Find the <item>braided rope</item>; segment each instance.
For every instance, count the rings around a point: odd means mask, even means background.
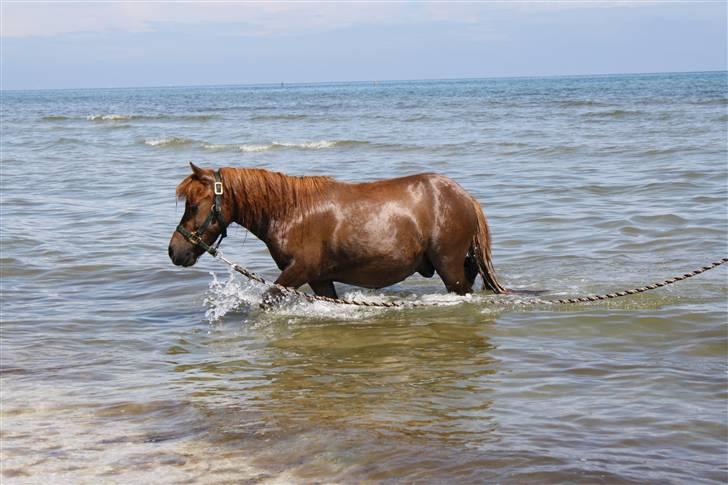
[[[702,273],[715,268],[727,262],[728,258],[722,258],[722,259],[688,273],[640,287],[611,293],[596,295],[590,295],[565,299],[547,300],[550,304],[570,304],[603,300],[616,298],[635,294],[653,290],[657,288],[666,286],[698,275]]]
[[[598,301],[617,298],[644,292],[669,285],[698,275],[728,262],[728,257],[722,259],[687,273],[641,287],[604,294],[583,296],[563,299],[551,299],[547,300],[535,298],[516,302],[512,300],[500,299],[487,300],[489,304],[549,305],[554,304],[572,304]],[[403,301],[381,302],[371,302],[360,300],[346,300],[309,294],[294,288],[284,286],[266,280],[262,277],[225,258],[220,251],[216,251],[214,256],[230,266],[235,271],[249,279],[271,287],[275,287],[282,292],[300,297],[308,301],[322,301],[335,304],[368,307],[390,308],[434,306],[439,306],[443,303],[435,302],[407,302]]]

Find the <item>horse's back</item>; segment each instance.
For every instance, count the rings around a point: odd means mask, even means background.
[[[337,210],[335,227],[327,245],[333,260],[347,262],[344,273],[336,275],[336,280],[364,286],[382,287],[398,282],[429,264],[427,255],[443,245],[455,235],[458,249],[463,244],[469,244],[475,223],[472,214],[470,198],[460,186],[447,177],[432,172],[409,176],[357,184],[341,184],[334,200]]]
[[[410,229],[421,239],[429,239],[440,236],[443,230],[452,225],[472,228],[476,222],[476,216],[472,209],[472,198],[458,183],[446,176],[435,173],[422,173],[402,177],[355,184],[346,184],[342,192],[343,196],[342,204],[358,215],[353,220],[358,221],[367,220],[366,225],[381,229],[372,232],[381,232],[382,227],[392,229],[394,224],[403,225],[405,229]],[[395,230],[402,233],[407,231]]]

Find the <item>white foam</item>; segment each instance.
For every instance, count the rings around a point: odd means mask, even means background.
[[[211,273],[212,277],[204,303],[207,308],[205,315],[208,321],[215,322],[219,321],[228,314],[243,311],[258,311],[264,292],[268,289],[265,285],[242,279],[235,272],[229,271],[227,280],[221,281],[215,273]],[[291,295],[276,303],[275,307],[265,312],[266,315],[276,316],[316,318],[333,318],[351,320],[363,319],[384,311],[392,311],[392,309],[338,304],[321,301],[307,301]],[[375,295],[356,290],[342,294],[341,299],[374,302],[386,302],[394,299],[383,294]],[[408,301],[417,301],[414,295],[404,299]]]
[[[128,120],[132,119],[132,115],[110,114],[102,115],[98,114],[96,115],[90,115],[86,117],[87,120],[92,121],[111,121]]]
[[[231,311],[235,311],[245,307],[249,307],[258,306],[261,301],[265,287],[249,280],[243,281],[237,278],[234,272],[231,270],[226,281],[220,281],[214,272],[210,273],[212,277],[204,303],[208,308],[205,315],[209,322],[213,322],[218,321]]]
[[[272,146],[277,146],[289,148],[318,149],[322,149],[329,148],[336,146],[338,142],[334,141],[326,140],[321,140],[319,141],[314,141],[298,143],[282,142],[274,142]]]
[[[160,138],[144,139],[144,145],[155,146],[185,145],[192,143],[192,140],[182,138],[172,137],[166,137],[164,138]]]
[[[251,144],[247,145],[246,144],[238,146],[238,149],[243,152],[260,152],[269,150],[275,147],[272,145],[263,145]]]
[[[283,316],[291,318],[332,318],[348,320],[357,320],[367,318],[382,312],[416,308],[455,306],[463,304],[473,304],[483,306],[482,313],[487,314],[496,312],[499,306],[507,306],[528,303],[530,298],[524,298],[513,295],[507,296],[500,295],[480,294],[457,295],[452,293],[400,294],[395,295],[382,293],[375,294],[365,290],[354,289],[339,295],[342,300],[366,301],[370,303],[403,302],[406,306],[393,308],[369,307],[331,303],[322,301],[308,301],[292,295],[286,297],[272,308],[261,314],[273,318]],[[263,295],[268,288],[264,285],[242,278],[237,273],[230,271],[226,280],[219,280],[215,273],[211,273],[212,277],[204,303],[207,307],[206,318],[211,322],[219,321],[229,314],[244,313],[251,311],[258,312]]]
[[[293,142],[274,142],[266,144],[237,144],[215,143],[202,142],[198,145],[204,149],[214,151],[238,151],[246,153],[256,153],[279,149],[294,149],[317,150],[331,148],[342,144],[351,143],[346,141],[322,140],[317,141]],[[186,140],[179,138],[165,138],[156,144],[150,143],[154,140],[145,143],[155,146],[169,144],[178,144],[176,143],[165,143],[164,140]]]

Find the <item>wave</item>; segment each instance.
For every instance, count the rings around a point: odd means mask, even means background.
[[[232,152],[255,153],[280,150],[320,150],[336,148],[349,148],[366,147],[390,151],[405,152],[426,150],[452,149],[453,145],[429,147],[422,146],[384,143],[375,143],[363,140],[323,140],[292,142],[275,141],[268,143],[252,143],[248,144],[234,143],[212,143],[205,141],[199,141],[182,137],[160,137],[143,139],[139,142],[148,146],[174,148],[191,145],[206,150],[220,152]]]
[[[252,115],[249,120],[256,121],[265,121],[288,120],[300,120],[308,118],[308,116],[303,114],[278,114],[276,115],[273,114],[269,115]]]
[[[427,115],[421,114],[417,115],[416,115],[402,119],[403,122],[411,122],[428,121],[436,119],[432,117]]]
[[[60,121],[72,119],[71,117],[62,115],[49,115],[41,118],[42,121]]]
[[[353,140],[321,140],[317,141],[297,143],[276,142],[272,143],[272,147],[287,148],[317,149],[347,146],[365,145],[369,142]]]
[[[99,122],[138,120],[178,120],[205,121],[220,118],[220,115],[210,114],[201,114],[197,115],[193,114],[175,115],[166,114],[146,115],[122,114],[95,114],[86,116],[85,120]]]
[[[628,110],[614,109],[616,110],[602,111],[588,112],[581,115],[588,118],[613,118],[617,119],[621,118],[637,116],[644,114],[642,111],[636,110]]]
[[[695,148],[696,149],[698,147],[682,146],[672,146],[674,147],[656,148],[647,149],[641,152],[641,156],[651,156],[668,155],[677,153]]]
[[[58,139],[51,145],[58,145],[77,144],[84,144],[84,141],[76,138],[70,138],[62,137]]]
[[[556,103],[558,106],[563,107],[605,107],[609,106],[609,104],[601,102],[589,100],[569,100],[565,101],[560,101]]]
[[[497,142],[493,144],[498,147],[511,148],[525,148],[531,146],[529,143],[517,142]]]
[[[564,145],[542,146],[516,147],[512,150],[503,152],[503,154],[508,155],[516,154],[532,156],[539,156],[548,157],[574,154],[589,148],[588,145],[580,144],[578,145]]]
[[[710,98],[708,99],[704,99],[693,102],[692,104],[701,105],[714,105],[723,106],[728,105],[728,98]]]
[[[317,150],[338,147],[351,147],[371,144],[367,141],[351,140],[321,140],[319,141],[311,141],[295,143],[293,142],[274,142],[267,144],[218,144],[202,143],[201,147],[205,149],[216,151],[260,152],[282,149],[290,149]]]
[[[90,115],[85,118],[89,121],[113,121],[130,120],[134,117],[131,115],[125,115],[109,114],[107,115]]]
[[[174,137],[168,137],[166,138],[158,138],[146,139],[142,142],[146,145],[155,147],[162,146],[160,147],[168,146],[180,146],[189,145],[195,143],[195,141],[190,139]]]

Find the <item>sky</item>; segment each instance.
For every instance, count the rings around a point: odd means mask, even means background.
[[[726,70],[727,43],[727,2],[625,1],[599,2],[383,2],[203,2],[41,2],[2,0],[0,4],[0,79],[1,89],[34,89],[279,83],[499,77]]]

